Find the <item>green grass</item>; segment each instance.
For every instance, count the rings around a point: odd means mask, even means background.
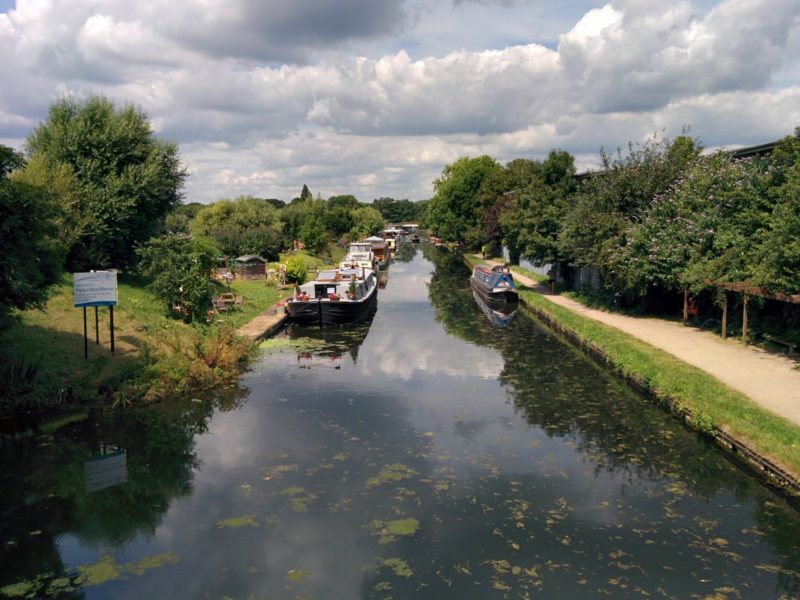
[[[764,409],[744,395],[730,388],[707,373],[684,362],[674,356],[621,331],[583,316],[553,303],[544,296],[524,288],[520,294],[525,303],[549,316],[587,342],[602,350],[621,373],[642,381],[660,398],[673,401],[692,412],[694,421],[701,429],[710,430],[716,427],[744,442],[755,451],[769,458],[795,476],[800,475],[800,429],[787,420]]]
[[[691,411],[695,425],[706,431],[712,431],[716,427],[748,445],[751,449],[768,458],[798,478],[800,474],[800,428],[763,408],[738,391],[734,390],[707,373],[686,363],[678,358],[617,329],[578,314],[552,302],[545,296],[520,286],[521,299],[531,307],[547,315],[567,329],[576,333],[581,340],[599,349],[609,357],[613,365],[625,376],[629,376],[642,382],[659,397]],[[483,262],[481,257],[465,254],[464,258],[471,266]],[[523,268],[518,270],[524,274],[530,276]]]
[[[545,275],[538,274],[526,269],[515,265],[511,267],[511,271],[517,273],[518,273],[531,279],[538,283],[549,283],[549,278]]]

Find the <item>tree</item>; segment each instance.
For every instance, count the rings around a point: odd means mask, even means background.
[[[66,237],[69,266],[73,268],[106,268],[127,266],[135,259],[134,247],[147,239],[161,226],[163,219],[171,209],[179,204],[186,173],[181,164],[176,145],[156,138],[145,113],[129,105],[119,108],[105,97],[93,97],[83,103],[67,97],[51,105],[47,120],[34,129],[27,139],[26,147],[29,157],[42,159],[49,170],[62,170],[73,177],[79,193],[77,199],[73,194],[61,207],[68,221],[78,228]]]
[[[699,154],[700,149],[691,138],[682,136],[672,140],[651,138],[641,145],[629,144],[625,155],[620,148],[615,157],[601,151],[603,169],[586,180],[571,201],[559,234],[558,252],[574,265],[594,265],[605,275],[609,274],[610,253],[626,243],[625,234],[631,219],[637,218],[656,195],[665,193]]]
[[[427,222],[437,234],[447,241],[465,241],[472,246],[480,245],[482,234],[482,224],[480,220],[481,192],[485,181],[492,175],[503,169],[492,157],[486,155],[475,158],[463,157],[445,167],[441,177],[434,181],[435,194],[427,206]]]
[[[516,186],[500,212],[499,221],[506,242],[513,254],[521,255],[538,264],[552,263],[561,258],[558,249],[557,240],[561,225],[568,206],[568,197],[575,189],[575,175],[574,158],[568,152],[554,149],[544,162],[522,164],[518,161],[512,161],[508,167],[512,172],[508,179]]]
[[[328,241],[328,237],[325,225],[320,215],[315,213],[310,215],[305,219],[300,228],[299,235],[300,240],[305,244],[306,249],[315,254],[321,252],[326,246]]]
[[[332,196],[328,199],[327,204],[328,208],[332,208],[336,207],[343,208],[350,211],[354,210],[360,206],[358,199],[352,195],[338,195],[336,196]]]
[[[384,226],[384,221],[380,212],[371,206],[363,206],[353,211],[353,217],[354,225],[351,231],[351,238],[355,240],[364,238],[375,234],[382,230]]]
[[[168,235],[151,239],[148,243],[137,250],[140,272],[151,280],[147,287],[164,303],[165,311],[169,316],[182,315],[187,321],[204,320],[214,292],[214,287],[210,279],[210,271],[218,250],[202,241],[180,236]],[[176,306],[181,307],[181,312],[174,311]]]
[[[0,144],[0,331],[11,309],[23,309],[42,306],[48,297],[52,285],[58,281],[63,263],[62,246],[58,243],[55,217],[56,207],[42,190],[23,182],[16,181],[11,172],[23,166],[23,156],[9,148]]]
[[[238,256],[246,254],[256,254],[275,261],[285,243],[283,235],[283,226],[278,209],[267,201],[249,196],[243,196],[233,200],[223,199],[200,210],[192,223],[191,230],[194,236],[209,238],[226,256]]]
[[[406,199],[397,200],[387,197],[382,197],[372,201],[372,206],[380,211],[385,221],[391,223],[408,222],[412,222],[420,220],[420,204]]]
[[[313,199],[313,197],[307,185],[304,184],[300,194],[299,201],[302,202]]]

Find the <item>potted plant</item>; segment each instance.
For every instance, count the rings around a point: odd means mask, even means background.
[[[347,293],[347,297],[351,300],[355,300],[356,290],[356,280],[355,275],[352,275]]]

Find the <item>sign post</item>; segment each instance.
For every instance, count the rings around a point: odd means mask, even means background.
[[[111,347],[112,355],[115,349],[113,313],[113,307],[118,303],[117,282],[116,271],[92,271],[87,273],[74,273],[74,306],[84,308],[84,350],[85,358],[88,358],[88,336],[86,314],[86,307],[95,307],[96,343],[99,344],[99,327],[97,307],[104,306],[110,306]]]

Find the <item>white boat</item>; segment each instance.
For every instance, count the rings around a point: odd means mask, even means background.
[[[348,252],[345,258],[341,261],[339,265],[341,269],[347,269],[362,268],[369,269],[373,271],[377,271],[379,266],[374,253],[373,254],[371,242],[354,242],[349,245]]]
[[[378,281],[374,271],[370,269],[358,268],[321,271],[315,279],[300,286],[299,291],[286,303],[286,310],[293,322],[304,324],[317,324],[327,326],[358,322],[370,315],[377,302]]]

